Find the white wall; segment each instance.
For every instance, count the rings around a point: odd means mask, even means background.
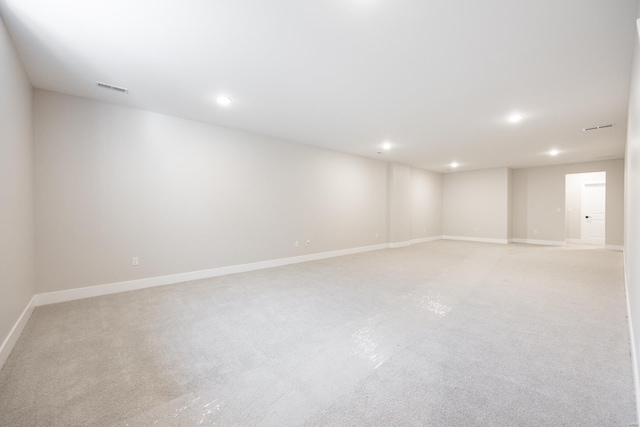
[[[423,170],[396,163],[389,163],[389,233],[391,245],[407,245],[413,240],[429,238],[439,238],[442,234],[442,174]]]
[[[640,385],[638,381],[638,365],[640,365],[640,219],[640,43],[636,38],[632,76],[629,112],[625,167],[625,262],[630,321],[636,379],[636,397],[640,408]],[[639,18],[640,16],[640,1],[639,6]]]
[[[605,244],[613,246],[623,246],[624,178],[624,165],[623,160],[604,161],[531,168],[517,169],[513,170],[513,235],[515,239],[534,240],[539,240],[563,244],[566,240],[565,225],[565,174],[606,171],[606,211],[607,215]]]
[[[145,278],[376,244],[387,243],[387,162],[310,147],[201,123],[36,89],[34,98],[36,178],[37,284],[39,293]],[[139,256],[140,266],[131,266],[132,256]]]
[[[437,237],[442,235],[442,174],[423,170],[415,168],[411,168],[411,181],[410,185],[411,197],[411,239],[420,239],[432,237]]]
[[[32,184],[33,180],[31,86],[25,72],[11,43],[3,23],[0,18],[0,343],[4,343],[14,325],[34,294],[33,264],[34,260],[34,228]],[[4,361],[3,357],[9,352],[3,352],[0,356],[0,367]]]
[[[510,241],[513,236],[513,171],[510,167],[508,170],[507,183],[508,190],[507,191],[507,195],[508,199],[507,204],[507,237]]]
[[[412,207],[411,176],[411,167],[406,165],[394,163],[389,163],[389,242],[394,243],[408,242],[411,240],[412,228]]]
[[[498,240],[506,243],[509,235],[510,222],[509,217],[510,172],[509,168],[497,168],[473,171],[444,174],[443,183],[443,234],[450,237]]]
[[[582,209],[582,194],[584,185],[590,183],[606,183],[606,172],[592,172],[590,173],[567,174],[565,185],[565,237],[573,241],[581,241]]]

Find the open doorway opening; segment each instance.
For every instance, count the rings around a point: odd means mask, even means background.
[[[567,243],[605,245],[606,211],[606,171],[599,172],[566,174],[565,221],[565,230]]]

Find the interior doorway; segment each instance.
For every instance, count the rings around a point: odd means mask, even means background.
[[[597,172],[570,174],[566,174],[565,215],[565,227],[566,239],[568,243],[605,245],[606,213],[606,172]]]

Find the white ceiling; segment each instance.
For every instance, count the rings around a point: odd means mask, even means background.
[[[518,167],[587,161],[607,156],[623,157],[637,0],[220,0],[0,0],[0,11],[35,87],[145,109],[342,151],[409,164],[436,171],[445,171],[452,160],[461,164],[460,170],[505,166]],[[121,94],[96,87],[96,80],[130,89],[130,94]],[[229,95],[234,101],[227,109],[216,104],[218,94]],[[507,123],[506,116],[517,111],[525,118],[518,124]],[[613,128],[584,133],[581,128],[612,123]],[[386,139],[394,144],[386,154],[376,154]],[[544,154],[554,147],[562,152],[556,158]]]

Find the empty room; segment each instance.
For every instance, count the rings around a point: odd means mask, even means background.
[[[215,1],[193,0],[0,0],[0,426],[405,426],[638,426],[640,307],[640,0],[445,1],[441,0]]]

